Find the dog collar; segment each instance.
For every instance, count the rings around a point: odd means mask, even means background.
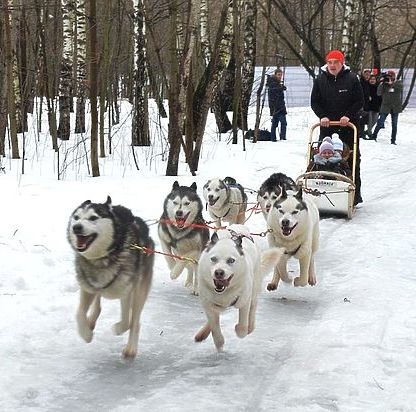
[[[285,250],[284,254],[291,255],[295,255],[299,250],[301,246],[301,243],[294,251],[290,252],[289,252]]]
[[[216,217],[214,218],[220,219],[225,218],[223,217],[227,216],[231,209],[231,206],[226,213],[222,216],[218,216],[213,213],[213,215]]]

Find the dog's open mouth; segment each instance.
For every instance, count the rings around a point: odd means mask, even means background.
[[[289,236],[297,225],[297,223],[291,227],[289,226],[282,226],[281,229],[284,236]]]
[[[208,201],[208,202],[210,206],[216,205],[214,204],[218,201],[219,197],[216,198],[210,197]]]
[[[176,226],[181,229],[185,226],[185,223],[190,213],[189,211],[186,215],[183,215],[179,217],[176,217],[175,222],[176,220]]]
[[[219,279],[215,278],[213,281],[215,286],[215,290],[217,293],[221,293],[225,291],[225,289],[229,286],[230,282],[234,275],[231,275],[229,278],[225,279]]]
[[[97,234],[91,234],[93,235],[86,236],[80,235],[76,235],[76,247],[79,252],[83,252],[87,250],[88,248],[96,238],[97,236]]]

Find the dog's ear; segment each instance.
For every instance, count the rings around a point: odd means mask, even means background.
[[[91,200],[87,200],[83,202],[80,206],[80,208],[84,208],[86,206],[91,204]]]
[[[279,186],[281,190],[281,199],[286,199],[287,197],[287,193],[284,185],[280,185],[282,186]]]
[[[176,189],[179,188],[180,185],[179,185],[178,181],[175,181],[172,186],[172,189]]]
[[[194,191],[195,193],[197,190],[197,186],[196,182],[193,182],[190,187],[190,189]]]
[[[294,196],[297,200],[302,201],[302,193],[303,195],[302,187],[300,187],[298,191],[295,195],[296,196]]]
[[[212,236],[211,237],[210,242],[213,244],[217,243],[217,242],[219,239],[217,232],[214,232]]]
[[[106,207],[107,205],[109,209],[110,208],[112,207],[112,200],[110,196],[108,194],[107,199],[105,203]]]

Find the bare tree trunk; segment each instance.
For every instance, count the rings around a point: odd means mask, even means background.
[[[254,135],[253,142],[257,142],[259,134],[259,127],[263,108],[261,100],[265,81],[266,67],[267,61],[266,57],[268,52],[268,44],[270,28],[270,17],[267,19],[266,26],[262,55],[264,59],[263,64],[261,78],[259,86],[256,93],[256,114],[254,130]],[[271,4],[270,0],[267,0],[267,15],[270,16],[271,9]]]
[[[6,77],[7,87],[7,103],[9,118],[9,127],[12,152],[12,159],[20,159],[17,135],[16,108],[16,104],[14,91],[14,85],[15,81],[14,77],[16,74],[13,69],[13,60],[15,60],[15,53],[13,52],[11,30],[11,17],[8,11],[10,6],[11,11],[13,4],[12,0],[3,0],[2,3],[4,16],[5,40]]]
[[[86,94],[85,90],[86,86],[86,20],[85,16],[86,10],[85,0],[76,0],[76,22],[77,44],[76,51],[77,66],[76,96],[77,94],[75,127],[75,133],[86,133],[85,120],[85,98]]]
[[[232,0],[224,4],[220,14],[220,19],[212,52],[211,59],[196,89],[194,96],[194,112],[193,116],[194,128],[194,137],[195,143],[192,158],[192,168],[194,171],[198,170],[199,161],[203,138],[209,107],[213,102],[215,94],[230,58],[230,48],[232,36],[232,8],[230,2],[232,6]]]
[[[226,86],[234,83],[233,77],[234,73],[234,61],[231,55],[232,51],[231,44],[232,44],[233,22],[232,15],[233,17],[233,0],[228,0],[228,9],[227,13],[228,17],[225,30],[224,31],[224,41],[222,44],[220,54],[220,59],[226,62],[225,68],[221,73],[222,77],[220,81],[216,86],[212,106],[215,116],[218,129],[220,133],[224,133],[232,129],[232,125],[229,120],[226,112],[229,107],[230,93],[224,93],[229,95],[226,102],[223,92]]]
[[[234,72],[233,93],[233,103],[232,107],[233,111],[232,132],[232,143],[237,145],[238,139],[238,118],[240,113],[241,95],[241,85],[242,87],[241,71],[242,62],[241,55],[242,54],[241,39],[242,35],[241,30],[241,22],[242,16],[240,12],[241,8],[241,0],[233,0],[233,32],[234,36],[233,47],[233,55],[235,63]]]
[[[243,130],[247,130],[248,126],[247,118],[253,86],[256,62],[256,36],[257,14],[256,0],[244,0],[243,11],[244,9],[243,22],[243,44],[244,42],[243,50],[242,73],[241,103],[238,118],[237,116],[238,126]]]
[[[7,117],[8,113],[7,108],[7,83],[6,72],[7,70],[5,58],[3,51],[0,54],[0,156],[5,156],[5,140],[7,124]],[[5,51],[6,49],[4,27],[4,25],[0,25],[0,50]]]
[[[149,146],[150,142],[148,116],[148,93],[147,86],[149,82],[147,71],[146,43],[145,22],[145,12],[143,0],[135,0],[134,39],[135,39],[134,78],[133,112],[132,131],[132,146]]]
[[[99,135],[100,157],[105,158],[105,135],[104,131],[105,121],[105,115],[108,99],[108,83],[109,71],[111,56],[110,44],[111,26],[111,18],[110,13],[112,4],[112,0],[107,0],[104,4],[104,21],[102,49],[100,60],[100,74],[99,115]]]
[[[44,90],[48,112],[47,116],[48,118],[49,131],[52,141],[52,146],[55,151],[58,151],[57,136],[57,128],[56,115],[53,103],[52,83],[50,73],[50,68],[48,56],[48,50],[45,32],[45,26],[44,22],[47,21],[47,18],[49,11],[47,7],[42,8],[38,0],[35,0],[35,5],[37,17],[38,32],[40,37],[41,69],[40,72],[43,80]]]
[[[96,177],[100,175],[98,158],[98,117],[97,102],[98,80],[98,67],[97,44],[96,6],[96,0],[89,0],[90,8],[89,24],[90,42],[90,54],[91,52],[89,67],[90,100],[91,108],[91,164],[93,177]]]
[[[59,82],[59,117],[58,138],[65,140],[69,140],[70,134],[70,113],[72,94],[71,90],[72,80],[73,34],[74,12],[74,5],[73,0],[62,0],[63,37],[63,50]]]

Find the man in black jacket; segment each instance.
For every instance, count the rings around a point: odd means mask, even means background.
[[[285,103],[284,92],[286,90],[286,86],[283,83],[282,79],[283,73],[281,69],[276,69],[273,76],[268,76],[266,85],[268,88],[268,99],[270,111],[270,115],[272,116],[271,135],[271,141],[276,141],[276,129],[280,121],[280,140],[286,140],[286,133],[287,123],[286,116],[287,112]]]
[[[339,134],[340,139],[352,149],[354,141],[352,128],[346,126],[348,122],[353,123],[359,130],[359,113],[364,104],[363,91],[357,75],[351,72],[349,67],[344,64],[344,56],[342,52],[338,50],[332,50],[326,56],[326,64],[321,68],[321,72],[316,78],[314,82],[311,94],[311,107],[314,112],[320,119],[320,140],[335,133]],[[362,203],[361,190],[359,138],[357,139],[356,161],[355,168],[355,184],[356,186],[354,204]],[[339,121],[341,126],[330,126],[330,121]],[[350,168],[352,169],[353,159],[349,159]]]

